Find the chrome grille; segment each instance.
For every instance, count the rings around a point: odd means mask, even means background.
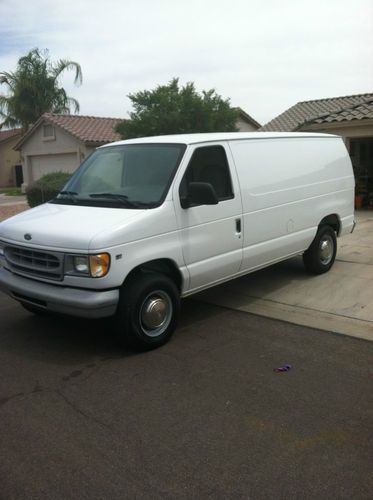
[[[6,245],[5,244],[4,253],[6,261],[13,271],[25,274],[30,274],[36,276],[57,280],[61,280],[63,276],[63,254],[58,252],[45,252],[25,247]]]

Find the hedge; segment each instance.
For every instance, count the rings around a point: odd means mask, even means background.
[[[34,207],[44,203],[56,197],[58,193],[64,186],[70,178],[72,174],[60,171],[47,174],[42,177],[35,182],[27,188],[26,193],[27,200],[30,207]]]

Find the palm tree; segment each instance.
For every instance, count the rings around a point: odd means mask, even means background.
[[[62,58],[55,63],[50,62],[48,50],[41,53],[36,47],[25,56],[20,58],[15,72],[0,72],[0,84],[6,85],[8,91],[7,95],[0,94],[0,127],[12,127],[21,125],[23,132],[27,131],[30,125],[36,122],[43,113],[48,112],[67,114],[73,108],[75,112],[79,112],[79,104],[77,100],[67,95],[65,90],[59,86],[59,78],[65,70],[75,70],[74,83],[78,85],[82,83],[82,72],[79,64]]]

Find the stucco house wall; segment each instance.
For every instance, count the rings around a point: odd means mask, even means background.
[[[44,127],[40,126],[25,142],[22,146],[22,159],[24,178],[24,184],[28,185],[41,177],[44,173],[59,170],[68,172],[72,172],[76,169],[87,154],[85,145],[77,139],[58,127],[53,126],[54,133],[52,137],[44,137]]]
[[[248,121],[241,119],[243,118],[238,118],[237,122],[236,120],[236,125],[239,131],[242,132],[253,132],[258,130],[258,127],[253,125],[253,124],[248,122]]]
[[[350,139],[355,138],[373,138],[373,120],[360,120],[362,121],[351,122],[347,122],[324,124],[314,124],[307,126],[303,127],[299,130],[304,131],[320,132],[338,135],[342,137],[347,147],[349,146]]]
[[[16,186],[15,166],[21,163],[21,157],[20,152],[13,149],[19,140],[19,134],[6,140],[0,142],[0,187],[12,187]]]

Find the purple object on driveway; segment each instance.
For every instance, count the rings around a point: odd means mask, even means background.
[[[272,371],[276,372],[286,372],[290,370],[291,368],[292,370],[292,365],[288,364],[285,365],[281,367],[277,368],[276,368]]]

